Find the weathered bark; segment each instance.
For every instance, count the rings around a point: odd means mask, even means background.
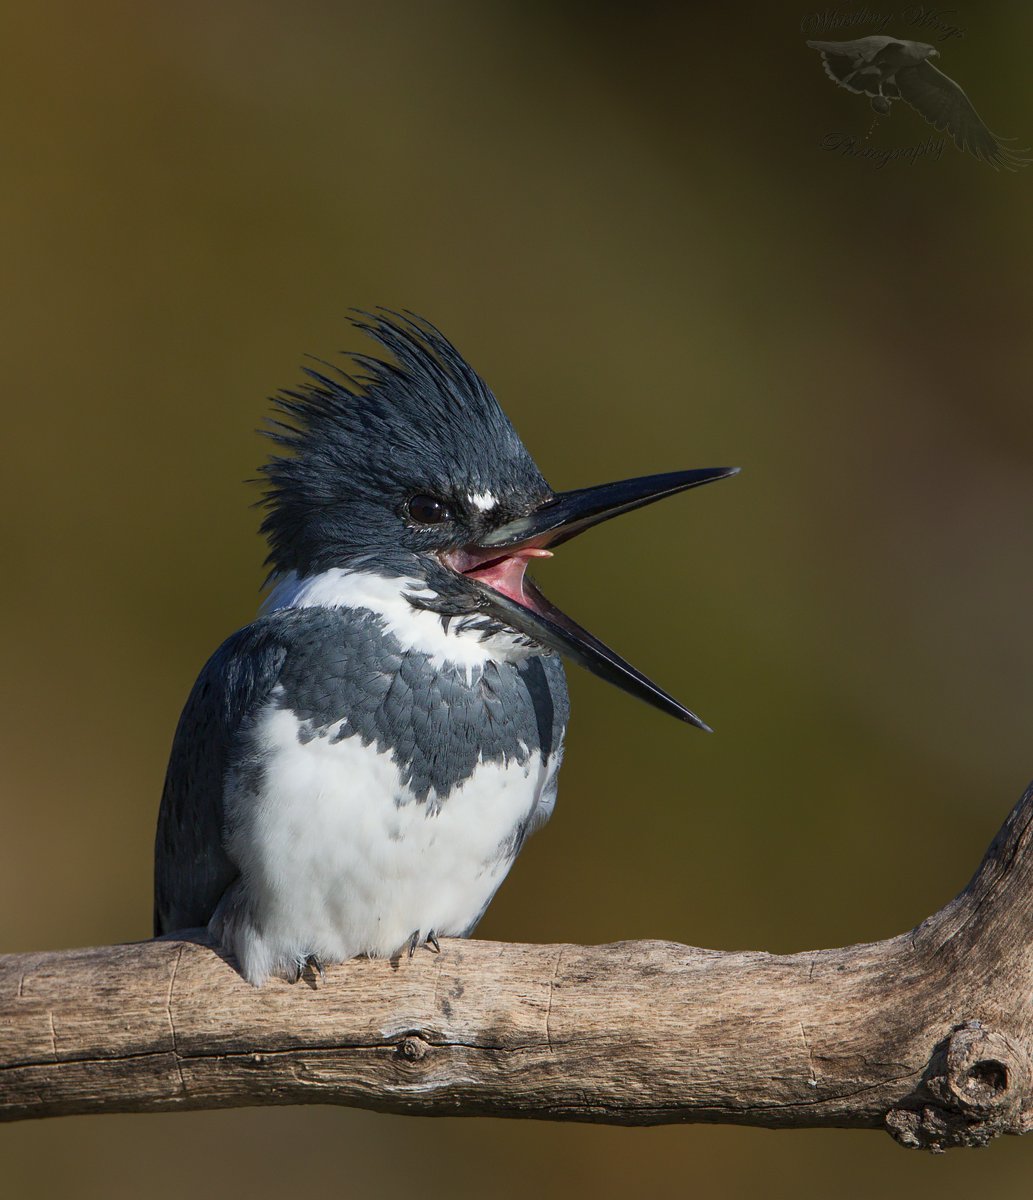
[[[1000,1133],[1026,1133],[1033,1125],[1033,787],[1013,810],[965,892],[910,933],[878,943],[783,956],[716,952],[662,942],[542,946],[453,941],[396,962],[357,960],[329,970],[325,984],[272,982],[256,992],[199,934],[123,946],[0,957],[0,1117],[7,1119],[74,1113],[190,1109],[262,1104],[338,1103],[406,1113],[514,1116],[631,1124],[702,1121],[772,1126],[886,1127],[901,1144],[932,1149],[983,1144]]]

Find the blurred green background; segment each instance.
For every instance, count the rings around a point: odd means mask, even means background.
[[[1,725],[0,947],[12,952],[138,939],[149,935],[152,830],[171,732],[196,671],[219,640],[254,615],[263,568],[249,478],[267,450],[255,434],[273,390],[297,382],[303,354],[367,348],[344,321],[349,306],[408,306],[438,323],[492,385],[555,487],[687,466],[740,463],[741,477],[625,519],[570,547],[539,573],[550,596],[697,710],[718,732],[700,736],[578,672],[571,675],[574,714],[556,817],[526,850],[480,929],[488,939],[595,942],[657,936],[713,947],[788,951],[878,938],[909,928],[960,889],[1033,770],[1030,354],[1031,172],[1000,174],[947,146],[939,160],[875,166],[819,149],[824,134],[870,132],[868,102],[832,87],[799,30],[806,3],[612,8],[585,3],[114,3],[10,5],[3,16],[3,444],[5,717]],[[671,1194],[814,1197],[1028,1195],[1033,1147],[1014,1141],[940,1160],[903,1152],[881,1133],[691,1127],[641,1130],[391,1117],[345,1110],[302,1108],[54,1120],[0,1128],[4,1190],[21,1197],[369,1195],[392,1197]],[[966,36],[942,45],[941,67],[963,83],[991,128],[1033,137],[1028,3],[958,11]],[[872,146],[915,145],[932,131],[903,104],[871,132]],[[929,37],[898,20],[891,33]]]

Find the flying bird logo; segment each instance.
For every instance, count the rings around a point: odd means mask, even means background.
[[[939,131],[947,131],[959,149],[994,167],[1014,171],[1030,162],[1025,150],[1017,151],[1003,144],[1014,139],[1000,137],[989,130],[960,86],[930,62],[940,54],[932,45],[879,34],[849,41],[807,41],[808,46],[820,52],[825,72],[837,85],[853,93],[870,96],[873,110],[880,115],[890,114],[893,100],[902,99]]]

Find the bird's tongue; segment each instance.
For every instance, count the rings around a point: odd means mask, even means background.
[[[463,574],[479,581],[524,606],[530,606],[524,587],[524,575],[530,558],[552,557],[550,551],[538,548],[523,548],[505,556],[494,558],[463,570]]]

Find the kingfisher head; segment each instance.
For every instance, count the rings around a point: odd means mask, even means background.
[[[532,560],[551,557],[554,547],[602,521],[684,490],[736,473],[736,468],[696,469],[633,479],[565,492],[552,491],[486,384],[439,331],[421,318],[382,311],[358,316],[352,323],[386,349],[392,361],[352,354],[358,373],[309,368],[307,385],[276,397],[277,416],[267,433],[286,451],[265,464],[267,514],[261,526],[269,541],[271,578],[293,585],[335,571],[396,580],[411,609],[435,612],[444,626],[484,639],[503,636],[527,646],[557,651],[628,692],[698,727],[707,728],[695,715],[550,603],[525,573]]]

